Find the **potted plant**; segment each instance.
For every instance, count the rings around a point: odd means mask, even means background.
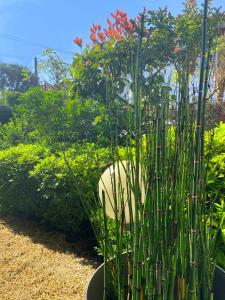
[[[214,249],[216,234],[212,235],[213,219],[213,205],[205,190],[207,171],[206,165],[207,159],[204,155],[204,141],[206,118],[206,103],[212,56],[213,40],[207,38],[207,23],[208,1],[205,0],[202,27],[202,44],[198,92],[190,92],[191,69],[194,62],[189,58],[188,45],[182,44],[182,40],[175,39],[173,46],[173,57],[176,79],[166,76],[173,66],[166,64],[158,69],[149,56],[149,35],[145,27],[146,21],[146,10],[140,15],[136,24],[127,20],[126,14],[120,11],[116,16],[116,28],[127,28],[136,33],[132,41],[126,75],[123,70],[118,71],[116,51],[113,58],[116,62],[111,66],[102,66],[105,70],[106,98],[111,136],[111,148],[112,164],[101,177],[99,183],[99,196],[95,204],[95,214],[93,217],[93,208],[90,203],[83,201],[93,223],[99,226],[95,228],[100,241],[105,262],[96,272],[89,283],[85,299],[90,300],[114,299],[139,300],[145,299],[158,300],[222,300],[225,294],[223,284],[225,276],[223,270],[215,266]],[[118,94],[114,93],[118,86],[117,73],[126,81],[125,87],[130,91],[124,105],[123,142],[119,139],[121,135],[118,118],[121,108],[118,104]],[[170,18],[165,10],[158,18]],[[174,39],[172,29],[166,33],[168,37]],[[151,27],[150,36],[158,33]],[[93,28],[92,35],[98,30]]]
[[[91,278],[87,286],[87,288],[85,292],[84,299],[86,300],[90,299],[95,300],[103,299],[104,295],[104,264],[102,264],[95,272]],[[224,270],[217,266],[216,265],[214,276],[213,287],[212,285],[213,296],[215,300],[222,300],[224,299],[225,291],[225,284],[224,286],[225,278],[225,274]],[[124,272],[124,276],[127,276],[127,272],[126,263],[125,265]]]

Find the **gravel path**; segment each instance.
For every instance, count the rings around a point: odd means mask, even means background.
[[[0,219],[0,300],[58,300],[81,300],[88,280],[97,266],[96,262],[82,254],[79,244],[72,244],[65,242],[64,236],[58,233],[53,233],[47,232],[42,228],[40,228],[33,223],[28,221],[24,221],[14,218]]]

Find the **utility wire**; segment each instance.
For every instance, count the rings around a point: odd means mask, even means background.
[[[21,56],[20,54],[18,57],[16,53],[16,55],[12,53],[2,52],[0,52],[0,63],[4,62],[6,56],[7,59],[11,59],[16,61],[20,61],[19,62],[19,64],[23,62],[25,60],[29,60],[31,61],[32,59],[32,64],[30,61],[30,65],[34,66],[33,65],[33,57],[35,56],[40,63],[41,61],[45,60],[34,55],[30,56],[26,55],[27,56],[23,55]],[[64,60],[67,64],[70,64],[70,62],[68,62],[68,57],[64,56],[60,56],[60,58]],[[17,63],[18,63],[18,62],[14,62]]]
[[[43,48],[53,48],[51,47],[47,46],[43,44],[28,40],[22,38],[17,36],[5,33],[0,32],[0,38],[7,39],[15,41],[32,45],[38,47]],[[58,52],[69,54],[75,54],[71,51],[68,51],[63,49],[57,48],[54,47],[53,49],[57,51]]]

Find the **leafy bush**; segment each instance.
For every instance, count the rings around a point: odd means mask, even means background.
[[[37,216],[41,213],[38,208],[39,206],[39,195],[37,189],[37,184],[35,179],[30,177],[29,173],[39,161],[47,155],[48,151],[39,145],[23,145],[21,144],[15,147],[12,147],[4,151],[0,151],[0,209],[1,213],[12,213],[21,214],[27,216],[33,215]]]
[[[35,166],[33,171],[30,172],[31,176],[37,180],[40,192],[44,201],[45,210],[42,216],[42,221],[52,224],[57,228],[66,232],[74,232],[78,231],[80,225],[85,216],[84,208],[81,201],[80,193],[85,196],[86,201],[94,201],[93,189],[95,191],[100,174],[96,164],[96,160],[104,165],[109,158],[108,149],[98,149],[96,150],[94,145],[89,144],[76,149],[70,149],[63,153],[63,152],[53,155],[48,156]]]
[[[205,154],[211,156],[211,159],[209,160],[207,182],[206,190],[214,206],[214,214],[213,229],[219,230],[216,239],[215,252],[216,250],[217,262],[218,264],[225,268],[225,203],[225,140],[225,123],[220,123],[220,125],[210,132],[206,141],[206,149]]]
[[[16,105],[18,105],[20,103],[19,98],[21,97],[22,93],[18,91],[14,91],[8,90],[9,91],[4,91],[5,96],[5,100],[8,106],[10,106],[12,108]]]
[[[20,104],[16,108],[15,115],[22,117],[24,121],[28,125],[30,133],[35,137],[36,141],[39,141],[46,144],[46,140],[50,144],[59,138],[63,135],[63,124],[67,121],[65,120],[66,116],[63,112],[63,108],[65,99],[65,91],[58,91],[52,90],[48,91],[44,91],[39,88],[30,89],[20,97]]]
[[[16,147],[12,147],[4,151],[0,151],[0,212],[5,213],[18,214],[27,217],[33,217],[53,228],[61,230],[67,233],[74,233],[78,231],[81,223],[85,218],[85,213],[80,196],[80,192],[85,195],[86,201],[94,201],[93,190],[96,190],[97,183],[100,175],[99,168],[96,167],[98,163],[103,166],[108,163],[110,158],[108,149],[99,149],[93,144],[86,144],[82,146],[78,146],[74,149],[70,149],[64,152],[59,152],[55,154],[50,153],[47,149],[39,145],[23,145],[21,144]]]
[[[222,198],[220,205],[219,203],[215,203],[214,206],[215,206],[215,210],[213,222],[213,231],[218,231],[216,236],[215,245],[215,255],[217,260],[217,264],[224,268],[225,270],[225,202]]]
[[[216,197],[217,202],[225,198],[225,123],[220,123],[220,125],[213,130],[209,132],[206,140],[206,144],[205,155],[210,155],[211,157],[209,161],[208,169],[207,188],[208,192],[211,197]]]
[[[97,141],[103,145],[109,144],[109,136],[108,121],[105,107],[101,104],[91,99],[80,100],[68,98],[63,90],[52,90],[44,91],[37,87],[29,90],[17,97],[16,102],[13,107],[13,120],[0,129],[0,139],[3,145],[1,149],[23,143],[28,143],[39,142],[53,148],[63,145],[70,145],[81,142],[95,142]]]
[[[0,125],[0,149],[2,150],[10,148],[12,146],[16,146],[22,143],[22,144],[26,144],[30,143],[35,142],[34,132],[31,131],[25,119],[21,116],[22,117],[15,117],[10,120],[7,124],[1,125],[1,122]]]

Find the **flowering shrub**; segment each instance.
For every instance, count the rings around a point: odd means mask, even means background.
[[[101,26],[98,24],[93,24],[90,30],[90,39],[94,44],[96,43],[103,44],[110,40],[111,39],[119,40],[123,37],[126,37],[134,33],[136,30],[137,25],[136,20],[130,19],[128,19],[128,14],[121,10],[117,10],[115,14],[113,12],[111,15],[114,20],[112,22],[109,17],[107,20],[108,28],[104,28],[101,32]],[[77,46],[82,47],[82,38],[77,36],[74,40],[74,42]]]
[[[90,30],[90,39],[92,43],[82,49],[82,53],[74,56],[71,72],[73,77],[72,82],[72,93],[78,95],[83,98],[90,97],[104,103],[106,92],[106,77],[113,85],[114,95],[111,96],[122,106],[127,105],[127,100],[126,91],[130,91],[129,100],[132,100],[134,89],[134,71],[131,67],[137,56],[137,45],[139,37],[142,36],[142,43],[141,52],[143,71],[140,75],[140,81],[142,84],[142,95],[143,99],[147,98],[153,101],[159,97],[158,91],[161,84],[166,85],[167,78],[163,71],[166,67],[176,69],[177,75],[181,76],[181,69],[185,68],[186,72],[191,76],[196,69],[200,55],[202,11],[197,8],[192,2],[191,4],[186,6],[183,14],[175,17],[166,9],[152,10],[146,9],[134,19],[129,18],[126,12],[119,9],[107,19],[107,27],[105,28],[98,24],[93,24]],[[208,29],[211,48],[215,50],[215,46],[219,36],[218,25],[224,22],[225,17],[218,10],[211,8]],[[82,37],[77,37],[74,41],[80,48],[83,44]]]

